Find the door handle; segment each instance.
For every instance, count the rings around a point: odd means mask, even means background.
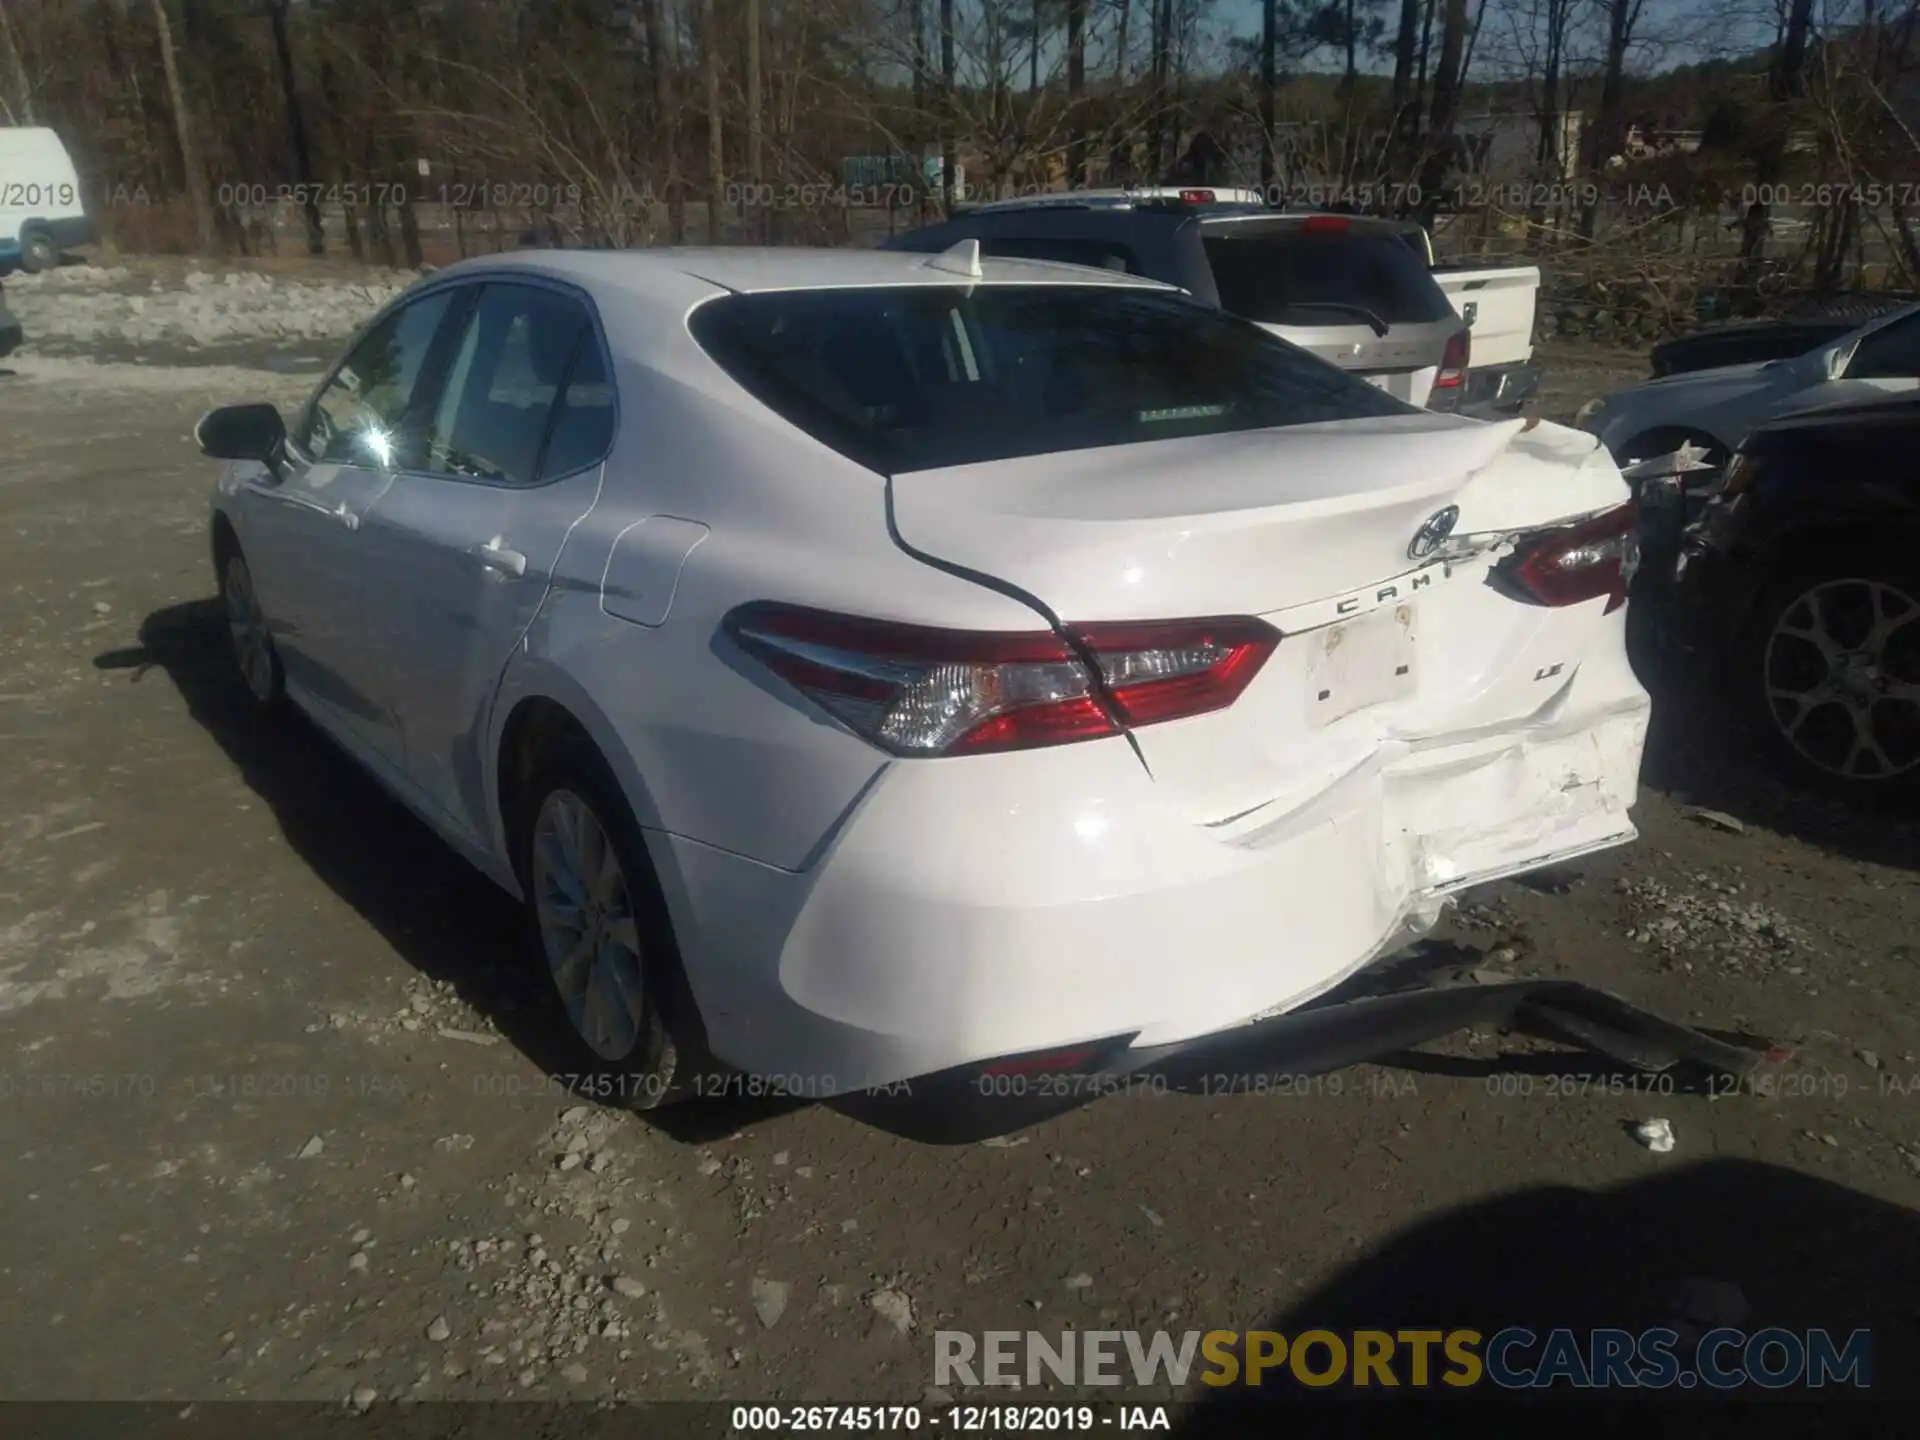
[[[497,536],[484,544],[472,546],[469,553],[477,556],[487,567],[513,578],[521,578],[526,574],[527,558],[524,554],[505,545],[504,537]]]

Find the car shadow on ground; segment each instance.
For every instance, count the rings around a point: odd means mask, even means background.
[[[1739,1406],[1768,1433],[1873,1433],[1847,1424],[1896,1399],[1907,1414],[1920,1381],[1920,1313],[1913,1300],[1920,1281],[1920,1217],[1913,1210],[1817,1177],[1752,1161],[1714,1160],[1675,1167],[1606,1191],[1552,1186],[1521,1191],[1428,1218],[1403,1231],[1260,1324],[1291,1339],[1309,1330],[1473,1329],[1487,1338],[1516,1325],[1543,1337],[1560,1327],[1584,1339],[1595,1328],[1676,1330],[1675,1352],[1690,1370],[1694,1345],[1713,1328],[1826,1330],[1842,1348],[1854,1330],[1871,1331],[1870,1386],[1723,1391],[1697,1385],[1633,1391],[1501,1389],[1489,1377],[1466,1389],[1436,1384],[1427,1392],[1412,1391],[1404,1362],[1401,1388],[1302,1385],[1281,1366],[1256,1391],[1224,1386],[1191,1411],[1179,1433],[1189,1436],[1253,1435],[1266,1401],[1417,1401],[1434,1419],[1472,1407],[1471,1399],[1551,1400],[1639,1399],[1630,1412],[1635,1429],[1691,1435],[1721,1432],[1703,1401],[1759,1401],[1766,1413]],[[1518,1365],[1538,1364],[1542,1349],[1537,1344],[1513,1352]],[[1326,1351],[1316,1350],[1313,1370],[1326,1369]],[[1430,1379],[1444,1372],[1437,1348]]]
[[[267,722],[257,714],[233,666],[220,602],[209,599],[171,606],[150,614],[140,626],[138,647],[107,652],[93,660],[97,669],[128,672],[136,684],[157,668],[171,680],[196,720],[214,738],[252,791],[270,807],[287,842],[304,863],[373,926],[401,958],[430,980],[452,984],[460,998],[488,1017],[543,1075],[573,1079],[583,1070],[576,1041],[539,965],[537,946],[521,907],[453,850],[295,710]],[[642,1117],[677,1141],[700,1144],[734,1133],[743,1125],[798,1106],[798,1102],[727,1097],[663,1109]]]
[[[1771,830],[1850,859],[1920,871],[1920,805],[1903,810],[1891,802],[1877,808],[1845,803],[1775,773],[1751,733],[1708,679],[1704,658],[1675,653],[1660,640],[1663,597],[1634,601],[1643,608],[1643,617],[1630,633],[1630,656],[1637,676],[1654,699],[1642,769],[1642,784],[1682,803],[1724,813],[1745,824]]]

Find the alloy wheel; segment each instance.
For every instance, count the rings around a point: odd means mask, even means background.
[[[556,789],[545,798],[535,822],[530,865],[538,930],[555,986],[576,1032],[599,1058],[613,1063],[630,1057],[642,1037],[647,1016],[646,965],[627,881],[607,831],[586,801],[570,790]]]
[[[1854,781],[1882,782],[1900,777],[1920,766],[1920,601],[1902,587],[1864,577],[1827,580],[1808,588],[1781,611],[1767,640],[1762,662],[1765,702],[1777,730],[1802,758],[1830,774]]]
[[[264,705],[274,697],[274,657],[272,640],[245,561],[236,555],[228,560],[224,574],[223,597],[231,643],[243,680],[254,699]]]

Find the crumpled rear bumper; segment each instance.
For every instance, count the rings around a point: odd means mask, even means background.
[[[1395,740],[1284,815],[1248,814],[1227,827],[1197,825],[1158,793],[1123,740],[991,758],[897,764],[867,795],[813,871],[788,873],[676,837],[658,837],[690,980],[717,1057],[816,1099],[1008,1056],[1084,1045],[1171,1046],[1299,1007],[1432,926],[1454,890],[1628,841],[1647,717],[1647,697],[1628,677],[1578,713],[1548,714],[1525,726],[1431,743]]]

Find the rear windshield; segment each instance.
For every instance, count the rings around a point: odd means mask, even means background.
[[[1406,240],[1386,232],[1335,231],[1317,232],[1291,228],[1257,234],[1203,233],[1203,242],[1222,305],[1228,312],[1261,322],[1301,325],[1368,324],[1370,314],[1386,324],[1424,324],[1446,320],[1454,313],[1421,257]]]
[[[1249,324],[1177,295],[1094,286],[939,286],[784,292],[725,297],[700,306],[690,320],[695,339],[748,391],[796,426],[865,466],[886,474],[1155,440],[1410,413],[1404,403]]]

